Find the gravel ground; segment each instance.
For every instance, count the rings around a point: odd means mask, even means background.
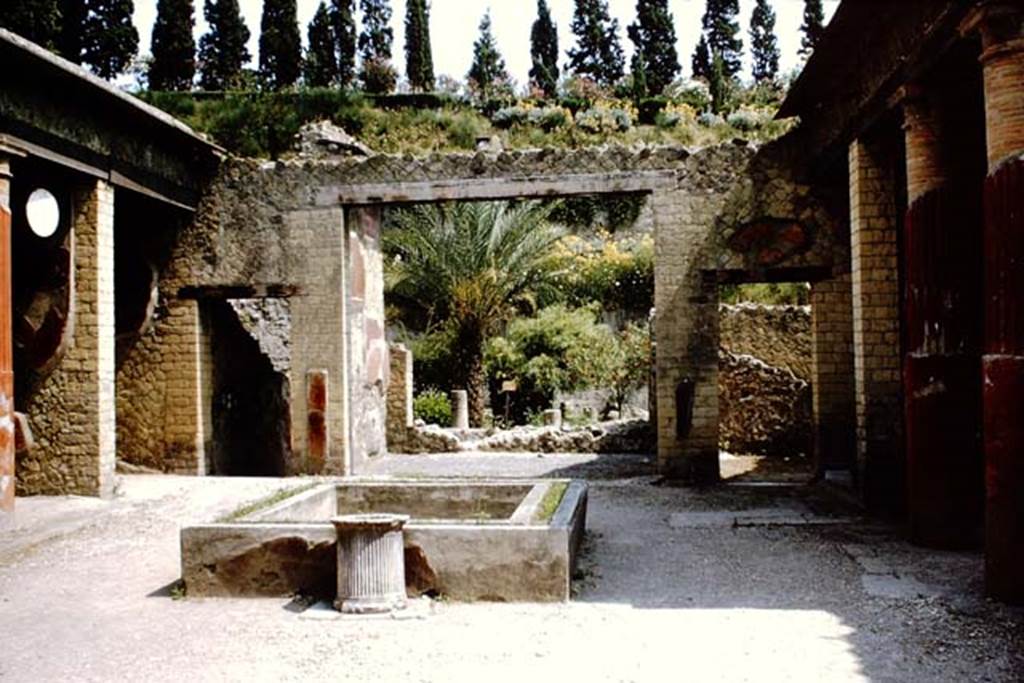
[[[903,543],[894,530],[858,519],[855,511],[814,489],[721,487],[703,492],[659,486],[649,460],[632,456],[484,455],[390,457],[372,464],[374,475],[575,476],[591,479],[589,530],[574,602],[565,605],[428,603],[403,620],[315,615],[284,599],[175,599],[170,588],[178,577],[178,530],[181,524],[209,519],[297,481],[124,476],[119,497],[107,502],[75,498],[19,499],[18,528],[0,533],[0,681],[350,680],[355,681],[547,681],[562,677],[591,681],[1018,681],[1024,679],[1024,613],[983,600],[980,589],[982,558],[976,553],[928,553]]]

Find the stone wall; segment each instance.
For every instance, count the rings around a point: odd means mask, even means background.
[[[732,354],[753,356],[770,366],[789,370],[799,379],[810,381],[812,374],[811,308],[807,306],[774,306],[752,304],[722,305],[720,309],[720,346]]]
[[[75,190],[71,237],[74,271],[71,275],[72,302],[69,313],[74,325],[73,337],[63,357],[53,371],[36,383],[26,401],[26,410],[36,445],[17,460],[17,489],[19,494],[71,494],[109,496],[113,493],[115,458],[115,424],[114,207],[114,188],[103,181],[88,181]]]
[[[811,312],[808,306],[722,305],[720,311],[719,400],[719,443],[721,448],[731,453],[779,456],[811,453],[812,443],[812,396],[811,392],[812,364]]]
[[[543,150],[434,155],[424,158],[389,155],[266,163],[228,159],[205,196],[194,223],[182,232],[158,284],[166,313],[126,362],[162,370],[123,374],[122,400],[130,401],[142,391],[168,397],[173,385],[180,402],[169,421],[166,407],[153,406],[123,422],[128,457],[180,471],[202,471],[209,428],[208,363],[200,314],[203,295],[250,298],[247,290],[288,298],[291,314],[292,470],[311,471],[304,455],[307,445],[307,372],[327,370],[329,454],[322,472],[343,473],[384,448],[385,400],[389,367],[383,333],[382,264],[377,241],[377,210],[342,208],[349,203],[371,206],[414,201],[636,192],[650,195],[641,218],[654,229],[656,246],[657,349],[659,458],[665,470],[696,481],[716,479],[718,440],[717,358],[718,338],[717,273],[740,269],[829,268],[843,250],[823,205],[803,182],[784,169],[793,165],[776,151],[731,144],[694,152],[678,148]],[[676,389],[684,379],[692,386],[692,419],[677,425]],[[182,430],[172,437],[168,421]]]

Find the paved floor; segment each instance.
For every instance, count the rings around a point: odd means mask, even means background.
[[[857,519],[855,511],[805,488],[720,488],[701,492],[658,486],[649,460],[620,456],[484,455],[392,457],[372,464],[373,474],[577,476],[591,479],[589,533],[574,602],[566,605],[462,605],[437,601],[417,611],[417,619],[316,618],[284,600],[177,600],[170,588],[179,576],[177,534],[180,524],[212,518],[296,481],[132,476],[122,477],[120,496],[108,502],[74,498],[20,500],[17,528],[0,533],[0,681],[350,680],[355,681],[783,681],[1015,681],[1024,679],[1024,614],[983,600],[980,591],[982,562],[978,554],[929,553],[907,546],[892,530]]]

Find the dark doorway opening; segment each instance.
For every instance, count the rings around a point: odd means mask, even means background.
[[[289,384],[284,374],[275,371],[270,360],[260,349],[258,344],[243,328],[230,304],[222,299],[205,302],[204,323],[207,327],[212,367],[212,413],[213,451],[208,461],[209,474],[225,476],[285,476],[290,437],[289,408]]]

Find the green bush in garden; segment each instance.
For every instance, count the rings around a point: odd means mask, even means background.
[[[433,424],[443,427],[450,427],[453,423],[453,411],[451,402],[447,394],[437,389],[429,388],[418,394],[414,400],[413,409],[414,417],[423,421],[428,424]]]

